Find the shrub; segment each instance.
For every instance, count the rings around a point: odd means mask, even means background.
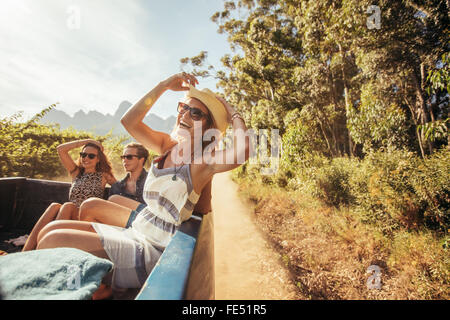
[[[353,196],[352,196],[349,184],[349,179],[354,169],[356,160],[352,160],[347,158],[335,158],[328,164],[316,169],[318,170],[315,177],[316,195],[317,196],[326,203],[337,207],[341,205],[348,205],[353,202]]]
[[[391,231],[402,226],[412,230],[425,225],[434,229],[448,230],[450,226],[449,221],[449,190],[450,170],[448,158],[449,150],[442,150],[427,159],[423,160],[410,152],[398,150],[388,152],[381,151],[369,153],[364,161],[359,164],[352,173],[349,182],[356,209],[361,215],[363,221],[379,225],[385,231]]]
[[[450,151],[447,149],[442,149],[424,160],[420,161],[413,173],[409,178],[410,183],[413,189],[424,218],[424,222],[429,228],[436,229],[440,229],[448,232],[450,228],[450,215],[449,211],[450,207]]]
[[[394,273],[398,274],[397,280],[400,291],[405,291],[405,295],[411,295],[411,299],[441,299],[448,300],[450,292],[449,290],[450,278],[450,256],[445,248],[440,245],[440,242],[431,231],[417,232],[398,231],[394,236],[391,246],[391,251],[387,261],[387,265]]]
[[[405,112],[398,106],[394,103],[389,104],[378,97],[375,83],[369,82],[361,87],[361,101],[358,108],[350,108],[348,115],[348,127],[353,140],[357,143],[363,145],[364,152],[368,152],[371,150],[377,150],[381,147],[398,147],[405,146],[408,141],[408,132],[409,126]]]
[[[68,176],[67,172],[59,158],[56,148],[59,144],[75,140],[90,138],[96,139],[102,143],[113,166],[114,173],[123,172],[123,168],[119,156],[128,137],[123,136],[117,137],[108,134],[104,136],[97,136],[91,133],[72,129],[61,130],[58,125],[43,125],[38,123],[39,119],[56,105],[52,105],[36,115],[30,120],[26,122],[20,122],[23,114],[19,113],[10,117],[0,119],[0,177],[11,177],[18,176],[42,179],[63,179]],[[76,159],[78,150],[74,150],[69,153]]]
[[[390,233],[394,230],[401,228],[416,230],[424,226],[429,228],[446,232],[450,227],[449,205],[450,201],[450,171],[449,150],[445,149],[439,151],[424,160],[410,151],[393,149],[385,151],[381,150],[368,152],[364,160],[353,158],[335,158],[331,160],[314,153],[306,153],[295,158],[288,152],[283,154],[279,172],[272,177],[258,178],[258,173],[253,171],[251,179],[265,183],[272,183],[290,190],[300,190],[316,197],[328,204],[337,207],[344,205],[351,206],[354,211],[358,213],[362,221],[375,225],[384,233]]]

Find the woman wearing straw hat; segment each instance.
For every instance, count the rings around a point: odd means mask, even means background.
[[[219,133],[223,134],[231,122],[234,139],[242,139],[247,129],[242,117],[226,101],[207,89],[199,90],[195,87],[198,82],[194,76],[186,73],[179,73],[161,82],[126,112],[121,121],[130,134],[142,145],[162,155],[152,163],[144,188],[144,199],[147,205],[136,216],[128,228],[84,221],[59,221],[52,223],[42,230],[38,238],[38,249],[60,247],[74,247],[111,260],[114,264],[112,286],[118,288],[137,288],[141,287],[180,224],[189,219],[204,187],[210,183],[214,174],[231,170],[237,167],[248,158],[249,143],[234,143],[233,147],[225,150],[216,150],[210,145],[205,145],[204,140],[212,140],[211,136],[218,138]],[[171,135],[153,130],[143,123],[143,119],[160,96],[167,90],[187,92],[184,99],[178,103],[178,114],[176,128]],[[118,214],[124,221],[129,220],[130,209],[123,207]]]

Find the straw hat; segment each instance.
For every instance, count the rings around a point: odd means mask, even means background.
[[[224,105],[217,99],[215,94],[210,90],[206,88],[199,90],[193,86],[189,84],[190,90],[186,93],[186,97],[194,98],[199,100],[207,107],[211,114],[212,118],[214,122],[214,126],[223,134],[226,130],[228,126],[227,116],[227,112]]]

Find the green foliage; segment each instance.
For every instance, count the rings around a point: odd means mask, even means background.
[[[442,149],[431,156],[420,162],[408,179],[413,189],[427,225],[432,228],[438,228],[449,231],[450,227],[450,152],[448,149]]]
[[[424,160],[413,153],[399,150],[388,152],[379,151],[371,153],[354,171],[349,180],[350,188],[355,200],[354,205],[364,221],[376,224],[385,231],[390,231],[403,227],[409,229],[417,229],[424,226],[445,232],[450,228],[450,200],[449,196],[450,186],[449,182],[450,177],[449,150],[442,150]]]
[[[247,124],[253,128],[279,128],[282,135],[283,151],[279,172],[272,176],[259,176],[259,166],[245,166],[239,169],[239,175],[249,177],[255,181],[308,192],[335,206],[347,205],[359,213],[363,221],[376,225],[388,233],[400,228],[414,229],[426,226],[443,231],[448,230],[448,166],[441,163],[448,163],[448,84],[449,47],[448,38],[448,0],[382,2],[375,4],[381,9],[380,29],[369,29],[367,8],[375,3],[368,0],[354,0],[323,2],[312,0],[299,1],[237,0],[224,2],[224,10],[213,15],[212,19],[218,26],[218,31],[227,35],[233,54],[222,57],[222,70],[206,64],[207,53],[203,51],[195,57],[182,59],[183,65],[192,64],[199,75],[214,76],[227,99],[243,114]]]
[[[439,91],[443,91],[450,92],[450,53],[448,52],[442,55],[441,59],[442,67],[438,69],[434,69],[430,70],[426,80],[431,84],[426,88],[428,94],[436,93]]]
[[[423,3],[411,2],[382,2],[378,4],[382,18],[380,29],[368,29],[367,22],[369,16],[366,9],[374,3],[368,0],[356,0],[323,2],[312,0],[299,3],[294,1],[245,1],[225,1],[223,11],[215,13],[211,20],[218,24],[218,32],[227,34],[234,55],[225,55],[222,59],[223,69],[206,65],[207,52],[202,51],[197,56],[181,59],[182,65],[192,64],[195,74],[202,76],[212,76],[219,80],[218,87],[222,88],[228,100],[242,112],[248,124],[255,128],[277,127],[283,134],[288,125],[284,120],[291,110],[300,110],[304,122],[315,135],[312,140],[321,139],[326,147],[321,151],[323,155],[333,157],[362,155],[360,150],[376,150],[387,147],[396,148],[407,148],[412,151],[420,151],[423,156],[448,143],[444,138],[448,113],[448,31],[445,27],[448,22],[448,2],[437,0]]]
[[[250,122],[251,127],[259,129],[282,128],[283,126],[283,119],[279,116],[282,109],[278,104],[266,99],[261,99],[252,109],[251,120],[251,124]]]
[[[425,138],[425,139],[433,142],[437,140],[444,139],[448,138],[448,124],[446,123],[450,123],[450,118],[446,118],[448,119],[442,120],[442,119],[431,122],[425,123],[427,124],[417,126],[417,130],[418,132],[422,130],[423,130]]]
[[[350,204],[353,200],[353,198],[348,181],[354,169],[353,161],[347,158],[334,158],[330,163],[321,167],[317,168],[315,179],[316,189],[316,196],[327,204],[335,206],[346,205]]]
[[[388,152],[382,152],[378,151],[370,154],[360,168],[364,172],[359,172],[350,182],[356,199],[357,209],[360,213],[363,221],[373,223],[377,225],[385,232],[390,232],[402,226],[409,228],[418,228],[420,221],[420,213],[414,193],[414,191],[408,181],[408,175],[412,173],[418,160],[418,158],[412,153],[399,150]]]
[[[342,208],[336,212],[349,212],[352,219],[333,219],[331,214],[313,213],[310,220],[323,222],[324,230],[333,230],[348,242],[354,237],[359,239],[353,248],[358,248],[357,261],[365,261],[359,249],[372,247],[371,259],[385,250],[390,273],[396,270],[402,279],[397,284],[402,293],[391,297],[441,299],[449,296],[448,233],[450,229],[450,154],[448,133],[450,48],[448,40],[449,1],[441,0],[421,1],[385,1],[357,0],[333,1],[301,0],[238,0],[225,2],[223,11],[214,14],[211,20],[218,24],[218,32],[226,34],[233,54],[222,57],[222,69],[206,65],[206,55],[202,52],[191,61],[184,59],[198,69],[204,69],[204,76],[215,76],[226,97],[244,116],[247,125],[253,128],[279,128],[282,135],[283,149],[279,172],[271,176],[259,175],[260,166],[247,164],[237,169],[234,176],[248,181],[252,188],[261,184],[271,185],[268,189],[273,190],[275,185],[287,190],[285,197],[289,199],[292,193],[309,194],[329,205]],[[272,193],[261,199],[244,190],[259,207],[258,216],[265,210],[272,221],[274,209],[284,212],[270,229],[284,230],[275,236],[280,240],[286,226],[294,226],[291,233],[305,235],[291,220],[291,209],[281,205],[289,202],[272,200],[277,197]],[[368,27],[368,7],[375,4],[380,10],[380,27],[373,29]],[[372,238],[384,238],[382,246],[366,240]],[[307,248],[318,244],[309,240]],[[365,228],[371,232],[357,235]],[[394,284],[389,280],[389,292]],[[323,250],[317,256],[324,257]]]
[[[450,86],[450,53],[448,52],[443,54],[440,61],[441,67],[430,70],[426,79],[429,84],[426,89],[427,94],[431,97],[434,97],[438,108],[441,108],[441,118],[434,121],[423,124],[417,127],[418,132],[423,130],[425,139],[432,142],[441,141],[448,144],[448,128],[449,124],[448,111],[449,104],[448,103],[448,94]]]
[[[386,102],[378,99],[374,91],[374,86],[371,82],[366,85],[362,86],[361,93],[361,100],[360,105],[356,108],[352,108],[348,114],[348,118],[347,125],[350,131],[351,135],[355,142],[363,145],[363,150],[377,150],[381,148],[401,148],[407,144],[408,125],[407,118],[404,111],[395,104],[386,105]]]
[[[412,152],[401,150],[379,151],[369,151],[364,160],[349,157],[328,159],[313,152],[309,152],[296,157],[295,153],[303,151],[290,147],[283,155],[279,172],[272,177],[272,182],[291,190],[300,190],[320,199],[329,205],[336,206],[347,206],[357,213],[362,221],[377,226],[382,232],[390,234],[395,230],[403,228],[414,230],[425,227],[446,233],[450,227],[450,160],[450,150],[442,149],[426,159],[422,159]],[[257,175],[251,179],[258,179]],[[289,137],[288,133],[283,138]],[[283,184],[278,183],[283,180]]]

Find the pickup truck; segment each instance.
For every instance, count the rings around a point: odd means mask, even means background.
[[[140,300],[199,300],[214,299],[214,287],[213,226],[212,213],[202,216],[193,214],[191,218],[183,223],[176,232],[171,241],[161,256],[157,264],[148,277],[142,288],[126,298]],[[18,177],[12,178],[0,178],[0,249],[9,253],[20,251],[22,247],[17,247],[4,241],[22,235],[29,234],[34,225],[45,210],[53,202],[63,203],[67,201],[71,183]],[[108,187],[105,191],[104,198],[108,196]]]

